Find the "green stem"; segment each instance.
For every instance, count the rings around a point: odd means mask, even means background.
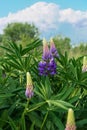
[[[27,99],[27,104],[26,102],[25,108],[22,114],[21,120],[22,122],[21,121],[22,125],[21,123],[22,129],[22,130],[26,130],[25,119],[25,115],[27,111],[30,99]]]
[[[25,115],[27,110],[29,106],[29,102],[30,100],[31,99],[27,98],[27,102],[25,106],[25,108],[23,114]]]
[[[42,130],[45,123],[48,115],[48,110],[47,112],[42,123],[40,130]]]
[[[22,85],[23,79],[22,75],[21,73],[19,79],[20,85]]]

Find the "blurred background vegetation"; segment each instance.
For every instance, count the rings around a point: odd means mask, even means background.
[[[32,42],[36,39],[41,39],[40,37],[40,33],[38,28],[36,27],[34,26],[36,25],[25,23],[10,23],[10,25],[9,23],[3,31],[3,34],[0,34],[0,45],[6,45],[7,47],[8,41],[17,43],[18,44],[22,44],[22,46],[26,46],[28,44]],[[77,58],[80,56],[87,55],[87,43],[82,42],[78,44],[76,43],[71,43],[71,39],[69,37],[65,37],[61,35],[57,35],[53,37],[53,39],[58,50],[60,50],[64,55],[65,51],[67,51],[70,58],[72,57]],[[4,53],[0,47],[0,55],[2,55]]]

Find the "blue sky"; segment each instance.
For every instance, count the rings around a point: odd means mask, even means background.
[[[44,2],[42,1],[48,2],[52,2],[57,4],[61,6],[61,8],[72,8],[76,10],[87,10],[87,0],[0,0],[0,17],[7,16],[9,12],[17,12],[17,11],[25,8],[37,2],[41,1]]]
[[[65,36],[70,37],[73,44],[81,42],[87,42],[87,4],[87,0],[18,0],[0,0],[0,33],[4,32],[3,31],[3,28],[6,27],[7,24],[13,22],[27,22],[31,23],[33,22],[39,29],[41,33],[41,36],[44,37],[46,36],[48,38],[55,35],[59,34]]]

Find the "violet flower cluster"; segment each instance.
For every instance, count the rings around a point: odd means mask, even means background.
[[[47,43],[45,39],[43,41],[43,50],[42,61],[40,61],[38,67],[40,76],[41,75],[45,75],[43,76],[51,75],[55,75],[56,74],[56,70],[57,66],[55,62],[54,58],[59,56],[57,52],[56,48],[53,41],[52,40],[51,38],[50,44],[50,48],[49,48]]]

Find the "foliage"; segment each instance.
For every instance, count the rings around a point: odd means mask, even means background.
[[[87,55],[87,43],[80,43],[80,44],[76,46],[71,49],[70,56],[77,57],[75,58],[82,56]]]
[[[8,41],[20,43],[24,46],[28,44],[29,43],[33,42],[34,40],[38,38],[39,34],[39,32],[37,28],[32,24],[24,23],[10,23],[10,25],[9,23],[3,31],[3,34],[0,39],[1,40],[2,38],[2,42],[5,44],[9,43],[8,42]]]
[[[32,42],[37,39],[40,39],[40,35],[39,37],[40,34],[39,30],[35,25],[26,23],[10,23],[10,25],[9,23],[3,31],[3,34],[0,34],[0,45],[2,45],[2,44],[7,46],[8,42],[8,41],[17,43],[18,44],[22,44],[23,48],[24,47],[28,44]],[[62,55],[63,54],[65,53],[66,50],[70,58],[73,57],[77,58],[81,56],[87,55],[87,43],[82,42],[77,44],[75,43],[71,43],[71,39],[69,37],[65,37],[61,35],[57,35],[53,37],[53,39],[58,50],[61,51]],[[0,49],[0,55],[4,55],[2,54],[4,53],[2,49]]]
[[[60,35],[56,36],[53,37],[53,38],[56,45],[57,49],[61,51],[62,54],[66,53],[65,52],[66,50],[70,58],[74,57],[75,58],[81,57],[82,56],[87,55],[87,43],[82,42],[77,44],[75,42],[74,46],[72,42],[71,44],[71,41],[69,37],[64,37]]]
[[[59,50],[60,50],[64,55],[65,51],[69,52],[71,48],[71,46],[70,42],[71,42],[70,38],[66,37],[63,37],[59,35],[57,36],[56,36],[53,38],[57,48]]]
[[[38,51],[38,47],[42,47],[42,43],[43,42],[38,39],[24,47],[21,45],[16,44],[13,42],[9,42],[9,46],[1,46],[5,51],[6,49],[6,53],[0,60],[0,129],[3,130],[57,130],[64,130],[66,122],[66,115],[69,108],[72,108],[75,112],[77,130],[84,129],[82,130],[87,129],[87,116],[86,118],[87,110],[87,72],[82,72],[82,61],[83,57],[80,57],[76,59],[74,58],[69,58],[67,53],[61,54],[63,53],[59,52],[59,58],[56,58],[57,68],[57,74],[54,76],[39,76],[38,71],[38,64],[41,59],[41,55],[42,50]],[[27,72],[29,71],[32,77],[32,79],[34,87],[34,96],[30,99],[26,99],[25,93],[26,79],[26,72]]]

